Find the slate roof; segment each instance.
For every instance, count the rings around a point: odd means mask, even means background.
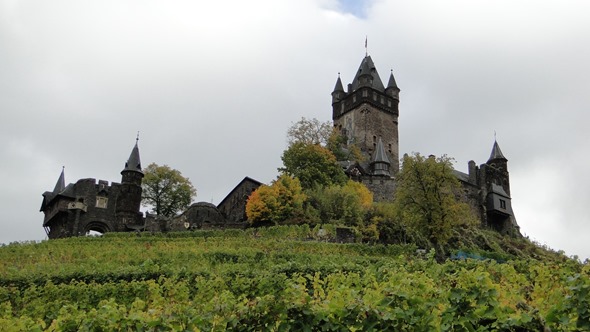
[[[57,194],[61,192],[65,189],[65,177],[64,172],[65,168],[62,168],[61,174],[60,175],[53,190],[53,194]]]
[[[493,160],[500,159],[506,161],[508,160],[504,157],[504,156],[496,140],[494,143],[490,157],[488,160],[488,162],[492,161]]]
[[[469,183],[469,175],[465,173],[455,170],[453,170],[454,175],[460,180],[460,181]]]
[[[230,198],[233,193],[244,183],[247,182],[251,182],[258,186],[262,185],[262,183],[258,181],[247,176],[246,176],[229,192],[217,206],[218,207],[222,206],[226,200]]]
[[[373,162],[378,162],[391,164],[390,163],[389,159],[385,151],[381,137],[380,136],[376,147],[375,154],[373,160]]]
[[[358,90],[359,86],[359,77],[363,75],[368,74],[372,76],[372,83],[371,87],[379,91],[384,92],[385,89],[382,81],[370,56],[366,56],[362,61],[352,83],[352,91]]]
[[[511,198],[510,197],[505,191],[502,186],[498,185],[494,183],[492,183],[492,188],[491,192],[505,197],[507,198]]]
[[[335,85],[334,92],[340,91],[344,92],[344,90],[343,85],[339,74],[338,77],[337,81]]]
[[[388,83],[387,88],[394,88],[399,90],[397,84],[393,75],[393,71],[391,71],[391,72]]]
[[[125,167],[123,171],[132,171],[139,172],[143,174],[141,166],[138,144],[136,140],[136,143],[132,151],[128,160],[125,164]]]

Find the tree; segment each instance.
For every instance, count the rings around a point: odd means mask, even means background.
[[[287,136],[288,145],[292,145],[296,143],[327,145],[328,142],[333,131],[333,127],[330,121],[322,122],[315,118],[309,119],[302,117],[299,121],[295,123],[288,129]]]
[[[373,205],[373,195],[367,187],[361,183],[349,180],[343,185],[334,185],[322,187],[317,187],[308,191],[308,202],[315,210],[321,222],[343,224],[347,226],[362,226],[366,215]]]
[[[187,208],[196,194],[196,190],[191,183],[188,178],[183,177],[180,171],[173,169],[166,165],[160,166],[155,163],[152,163],[143,170],[145,175],[142,182],[142,205],[153,207],[152,213],[162,216],[170,217]]]
[[[424,157],[417,153],[412,156],[404,155],[401,170],[398,176],[398,180],[394,203],[402,223],[422,233],[432,243],[436,245],[444,245],[450,236],[454,227],[468,227],[476,224],[477,220],[473,211],[469,205],[462,200],[463,194],[461,185],[453,173],[452,159],[444,156],[438,158],[432,157]]]
[[[309,144],[298,142],[291,145],[283,154],[281,158],[283,162],[284,167],[278,169],[283,173],[298,178],[301,182],[301,186],[305,189],[310,189],[316,186],[325,186],[335,184],[343,184],[348,180],[343,170],[338,164],[336,158],[331,151],[326,148],[316,144]]]
[[[321,145],[331,151],[338,161],[352,160],[355,161],[362,161],[365,159],[359,147],[355,144],[347,144],[347,138],[340,133],[332,124],[330,121],[322,122],[315,118],[309,119],[302,117],[299,121],[293,124],[288,130],[287,135],[287,139],[289,146],[297,143]]]
[[[278,178],[269,186],[263,185],[253,192],[248,199],[246,206],[246,214],[249,221],[253,224],[258,224],[268,222],[276,224],[294,219],[297,215],[302,214],[303,203],[306,198],[298,179],[284,174]]]

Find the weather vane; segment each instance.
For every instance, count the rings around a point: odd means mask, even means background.
[[[366,57],[368,56],[368,37],[366,34],[365,43]]]

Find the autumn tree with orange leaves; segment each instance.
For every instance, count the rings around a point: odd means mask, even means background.
[[[265,185],[261,186],[251,194],[246,205],[246,214],[249,220],[252,225],[263,224],[267,223],[272,224],[277,224],[291,220],[301,215],[306,196],[303,192],[300,181],[296,178],[283,174],[278,178],[269,186]]]

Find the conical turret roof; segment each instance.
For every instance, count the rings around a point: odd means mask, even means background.
[[[136,140],[136,143],[130,155],[128,160],[125,164],[125,167],[123,171],[133,171],[138,172],[143,174],[141,164],[139,150],[138,146],[138,142]]]
[[[507,161],[507,160],[504,156],[496,140],[494,143],[490,157],[488,160],[488,162],[499,159],[502,160]]]
[[[373,159],[373,163],[378,162],[390,164],[390,161],[385,151],[381,137],[380,136],[376,147],[375,154]]]
[[[395,80],[393,73],[393,71],[391,71],[387,87],[387,89],[393,88],[396,89],[400,90],[399,89]]]
[[[367,55],[362,61],[352,83],[352,91],[356,90],[359,86],[359,78],[364,75],[372,75],[372,82],[370,86],[375,89],[382,92],[385,90],[383,83],[370,56]]]
[[[60,175],[57,181],[52,193],[54,194],[58,194],[64,190],[65,188],[65,177],[64,173],[65,167],[62,167],[62,170]]]
[[[335,92],[344,92],[344,90],[343,85],[339,74],[337,80],[334,90],[332,91]]]

